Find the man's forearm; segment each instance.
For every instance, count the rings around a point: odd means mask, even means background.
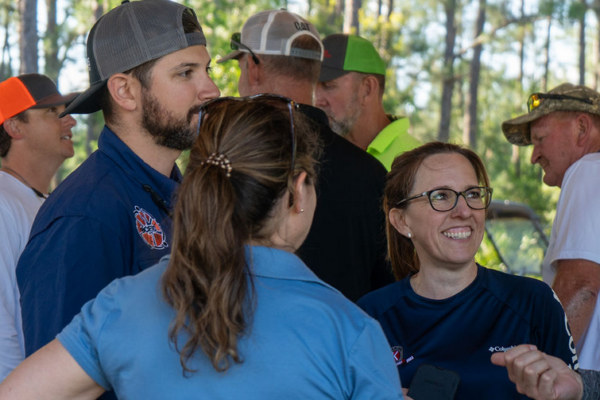
[[[575,343],[578,343],[588,326],[593,315],[600,287],[600,265],[587,260],[559,260],[557,267],[557,274],[553,284],[553,288],[564,307]]]

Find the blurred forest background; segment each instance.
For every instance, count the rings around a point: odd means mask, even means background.
[[[352,32],[372,41],[388,65],[385,104],[388,113],[410,116],[413,135],[425,141],[437,139],[468,144],[484,159],[492,180],[495,199],[508,199],[528,204],[537,212],[548,228],[552,220],[559,190],[542,185],[542,168],[530,164],[531,149],[512,146],[504,138],[500,128],[502,121],[527,111],[525,104],[529,94],[538,91],[545,92],[565,80],[597,88],[600,76],[600,0],[255,0],[179,0],[196,10],[208,40],[213,61],[228,53],[231,34],[238,31],[249,16],[261,10],[285,7],[312,21],[323,37],[331,33]],[[1,80],[20,73],[41,72],[59,82],[60,91],[85,89],[88,85],[85,58],[85,41],[87,33],[97,18],[121,2],[114,0],[0,0]],[[76,156],[64,164],[54,180],[57,185],[93,151],[103,122],[101,113],[78,117],[75,139]],[[213,62],[213,78],[224,95],[237,95],[238,68],[235,61],[221,65]]]

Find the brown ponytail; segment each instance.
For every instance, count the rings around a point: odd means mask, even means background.
[[[268,223],[275,205],[292,185],[293,178],[305,170],[310,181],[315,179],[315,166],[316,138],[301,115],[297,112],[295,117],[296,152],[295,171],[290,173],[292,146],[289,112],[287,108],[256,100],[226,100],[212,104],[203,120],[199,136],[191,151],[185,178],[179,191],[174,213],[173,249],[169,266],[164,275],[162,285],[165,298],[177,313],[169,331],[169,338],[179,353],[184,372],[194,372],[186,363],[201,348],[217,371],[226,371],[232,362],[239,363],[244,362],[237,348],[237,341],[245,332],[251,322],[252,308],[252,286],[245,255],[245,244],[270,237]],[[206,163],[212,154],[214,160],[221,155],[221,163]]]

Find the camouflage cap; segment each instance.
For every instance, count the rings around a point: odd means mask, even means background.
[[[563,98],[543,98],[543,94],[540,94],[539,105],[532,110],[527,114],[502,122],[502,129],[506,138],[510,143],[521,146],[531,145],[530,124],[534,121],[553,112],[560,111],[566,111],[583,112],[600,116],[600,93],[585,86],[576,86],[569,83],[564,83],[549,91],[546,95],[563,95],[582,99],[582,100]]]

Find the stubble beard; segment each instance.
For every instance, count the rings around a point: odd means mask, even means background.
[[[332,115],[328,115],[330,123],[332,130],[341,136],[345,138],[347,137],[354,127],[354,126],[361,114],[361,110],[359,106],[357,106],[358,102],[358,97],[355,93],[348,103],[343,115],[339,119]]]

